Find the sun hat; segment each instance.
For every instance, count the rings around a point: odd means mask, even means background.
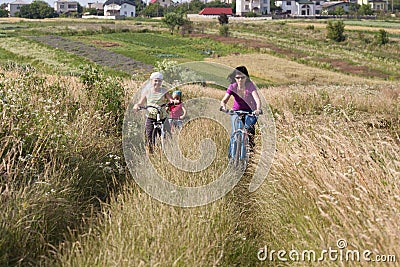
[[[150,79],[158,79],[163,80],[163,74],[159,72],[154,72],[150,75]]]

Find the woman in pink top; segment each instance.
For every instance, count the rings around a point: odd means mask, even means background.
[[[257,116],[262,113],[261,108],[261,103],[256,86],[254,84],[250,79],[246,66],[238,66],[227,78],[230,79],[231,83],[227,89],[226,93],[221,102],[221,106],[223,110],[226,110],[226,105],[232,95],[234,98],[234,102],[232,110],[237,110],[253,112]],[[246,129],[248,129],[249,135],[249,143],[252,150],[254,145],[255,124],[258,118],[254,116],[246,116],[244,123]],[[232,133],[234,130],[234,123],[237,115],[231,115],[232,129]]]
[[[170,111],[169,122],[172,128],[181,128],[182,126],[182,121],[184,118],[186,114],[186,110],[182,101],[182,92],[178,90],[177,90],[173,92],[172,97],[175,101],[177,101],[173,106],[169,107]]]

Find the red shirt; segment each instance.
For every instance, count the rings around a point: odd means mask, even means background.
[[[176,105],[171,106],[170,109],[170,118],[175,119],[180,119],[180,115],[181,116],[183,115],[183,111],[182,106],[183,108],[183,104],[182,102]]]

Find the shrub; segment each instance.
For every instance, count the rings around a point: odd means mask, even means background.
[[[345,40],[346,39],[344,35],[344,29],[345,25],[344,25],[343,21],[337,21],[336,23],[329,21],[327,27],[327,38],[329,39],[337,42],[341,42]]]
[[[309,25],[305,28],[308,30],[314,30],[315,29],[314,25]]]
[[[222,25],[228,24],[229,20],[228,16],[224,13],[221,13],[218,18],[219,24]]]
[[[226,36],[225,37],[229,36],[229,26],[227,25],[224,25],[220,26],[219,30],[219,34],[222,36]]]
[[[259,15],[257,13],[253,12],[249,12],[245,14],[245,17],[256,17]]]
[[[376,43],[379,45],[384,45],[388,43],[389,41],[388,33],[385,30],[381,29],[380,29],[377,34],[376,37]]]

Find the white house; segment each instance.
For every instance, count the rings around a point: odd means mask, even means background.
[[[337,8],[341,8],[346,12],[348,12],[350,7],[350,3],[346,1],[328,1],[330,2],[325,2],[321,5],[322,7],[322,13],[327,14],[331,11],[336,11]]]
[[[322,5],[325,1],[323,0],[319,1],[313,0],[315,1],[307,0],[278,0],[277,2],[276,0],[276,5],[282,9],[282,12],[293,15],[310,16],[317,15],[321,14],[322,6]]]
[[[172,4],[174,4],[174,2],[170,0],[150,0],[152,1],[148,2],[148,5],[153,4],[158,2],[161,5],[159,6],[166,7],[167,7],[171,5]]]
[[[6,9],[9,13],[10,18],[11,17],[14,17],[17,12],[19,12],[21,7],[25,5],[26,5],[30,4],[21,0],[17,0],[13,2],[8,4],[6,8]]]
[[[54,9],[58,14],[65,13],[74,12],[78,12],[78,4],[80,4],[76,1],[55,1],[54,4]]]
[[[246,14],[247,13],[252,12],[260,14],[269,14],[270,12],[270,0],[237,0],[236,3],[236,14],[242,16]]]
[[[134,2],[129,0],[107,0],[104,4],[104,16],[116,16],[135,17],[136,15],[136,7]]]
[[[389,6],[388,1],[386,0],[357,0],[357,4],[362,5],[367,5],[371,6],[371,9],[377,11],[387,11]]]

